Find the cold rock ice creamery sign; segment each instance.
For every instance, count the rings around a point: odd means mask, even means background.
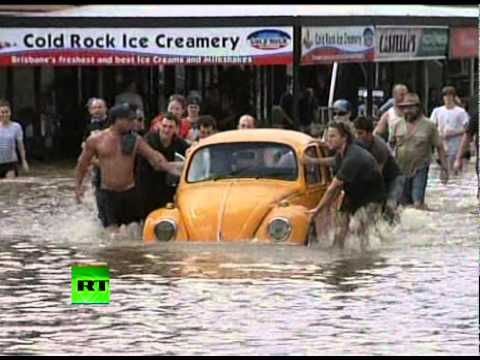
[[[4,28],[0,33],[0,65],[7,66],[36,65],[68,66],[73,65],[145,65],[174,64],[197,65],[220,64],[248,64],[257,65],[280,64],[291,64],[293,60],[293,27],[243,28],[224,28],[97,28]]]
[[[358,26],[354,27],[306,27],[302,28],[302,64],[309,64],[339,62],[363,62],[373,60],[374,52],[374,37],[375,31],[373,26]]]
[[[400,27],[376,27],[375,48],[375,61],[401,61],[412,60],[435,59],[445,59],[447,55],[448,45],[448,30],[446,27],[440,28]]]

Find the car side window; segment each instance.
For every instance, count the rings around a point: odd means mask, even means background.
[[[316,164],[305,164],[304,167],[305,176],[306,180],[306,183],[310,185],[320,183],[322,179],[320,168],[320,165]],[[317,150],[315,146],[311,146],[306,149],[305,153],[310,157],[318,159],[319,158]]]

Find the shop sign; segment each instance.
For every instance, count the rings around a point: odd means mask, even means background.
[[[400,27],[376,27],[375,56],[375,61],[401,61],[416,60],[439,59],[445,59],[447,54],[448,38],[448,28],[444,27],[440,28]]]
[[[374,56],[374,48],[375,30],[373,26],[354,26],[350,27],[302,27],[302,56],[301,63],[305,65],[321,63],[344,62],[361,62],[372,61]]]
[[[0,66],[45,65],[57,66],[88,65],[110,65],[114,66],[137,65],[149,66],[154,65],[179,64],[188,65],[245,64],[258,65],[287,64],[293,63],[293,27],[270,27],[266,28],[250,27],[224,27],[222,28],[55,28],[12,28],[2,29],[0,36]]]
[[[450,28],[449,53],[449,58],[473,58],[479,56],[479,33],[478,28],[474,27],[460,27],[456,28]]]

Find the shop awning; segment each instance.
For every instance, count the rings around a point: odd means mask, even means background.
[[[195,4],[193,5],[97,5],[81,6],[77,8],[50,12],[48,16],[61,17],[106,17],[110,18],[143,17],[181,18],[186,17],[257,17],[261,16],[276,17],[280,16],[291,17],[312,17],[349,16],[353,17],[364,16],[370,16],[374,17],[383,16],[418,17],[473,17],[478,18],[479,14],[478,6],[447,6],[415,5],[411,4],[405,5],[358,5],[354,4],[344,5],[201,5]],[[32,14],[32,16],[43,16],[40,14]]]

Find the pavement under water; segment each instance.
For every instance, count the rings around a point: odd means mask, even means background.
[[[76,204],[73,195],[73,164],[37,165],[28,176],[0,181],[0,354],[5,355],[104,355],[329,355],[478,355],[479,347],[478,218],[476,192],[477,181],[472,160],[464,173],[454,178],[445,186],[440,183],[438,167],[432,165],[427,191],[427,204],[435,211],[402,210],[400,223],[393,227],[381,223],[372,233],[367,251],[358,251],[356,238],[350,238],[345,250],[332,249],[325,243],[312,248],[247,244],[220,244],[170,243],[144,246],[133,230],[128,237],[113,239],[105,234],[95,217],[96,210],[92,192],[88,191],[84,204]],[[70,273],[72,263],[106,262],[110,269],[110,305],[71,305],[70,300]]]

